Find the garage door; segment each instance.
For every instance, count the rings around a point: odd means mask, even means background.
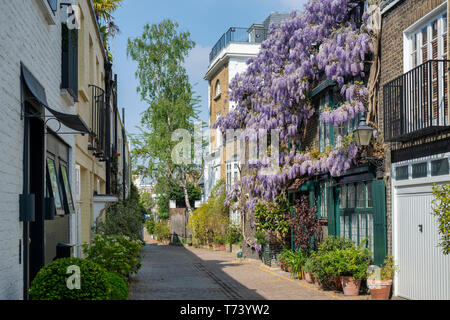
[[[419,186],[399,187],[395,188],[395,217],[394,250],[395,258],[399,268],[396,278],[396,295],[410,299],[450,299],[450,256],[443,256],[441,248],[437,246],[439,242],[438,226],[435,219],[431,213],[431,202],[433,198],[430,185]]]

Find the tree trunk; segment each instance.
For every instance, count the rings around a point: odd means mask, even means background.
[[[184,183],[183,186],[182,186],[185,198],[186,207],[189,215],[192,213],[192,209],[190,204],[188,192],[187,187],[187,183]]]

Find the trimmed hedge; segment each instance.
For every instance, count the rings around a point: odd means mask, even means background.
[[[124,278],[116,273],[112,272],[108,272],[107,275],[107,279],[111,289],[110,296],[110,300],[128,300],[129,292],[129,290],[127,282]]]
[[[111,289],[108,279],[108,274],[106,270],[94,262],[85,259],[75,258],[63,258],[55,261],[47,265],[39,271],[35,278],[32,282],[29,290],[29,294],[32,300],[106,300],[110,299]],[[73,273],[68,272],[69,266],[77,266],[80,270],[80,289],[69,289],[67,283]]]

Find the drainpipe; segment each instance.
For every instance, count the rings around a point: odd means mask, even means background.
[[[118,86],[117,79],[117,74],[115,74],[114,79],[114,99],[113,103],[114,107],[114,151],[119,154],[118,145],[118,118],[117,97],[117,92],[118,94],[117,87]],[[118,185],[118,170],[116,170],[115,173],[114,177],[116,185],[117,187]],[[119,196],[119,194],[116,195]]]
[[[122,131],[122,141],[123,141],[122,145],[123,150],[122,150],[123,170],[122,176],[123,196],[123,200],[126,200],[126,162],[125,153],[126,147],[125,145],[126,141],[125,122],[125,110],[126,109],[122,108],[122,124],[123,122]]]
[[[104,64],[105,72],[105,85],[106,97],[105,102],[106,106],[105,111],[106,109],[106,132],[105,141],[106,171],[106,194],[109,195],[111,194],[111,117],[110,113],[111,95],[111,91],[112,77],[111,73],[112,69],[112,65],[109,61],[105,61],[105,66]]]

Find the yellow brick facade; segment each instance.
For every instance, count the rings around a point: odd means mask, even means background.
[[[222,116],[226,114],[229,110],[229,98],[228,94],[229,78],[229,72],[228,65],[226,64],[222,66],[210,81],[210,98],[209,96],[210,104],[210,129],[216,121],[218,117],[218,115]],[[226,158],[226,147],[222,151],[221,166],[220,175],[223,180],[226,176]],[[216,135],[212,133],[210,142],[212,151],[219,148],[217,139]],[[217,93],[218,84],[220,84],[220,94]]]
[[[80,9],[80,21],[81,27],[78,34],[78,58],[79,78],[78,82],[79,96],[79,101],[77,105],[77,112],[82,118],[88,126],[92,128],[92,89],[88,85],[95,85],[105,90],[104,69],[105,53],[98,30],[96,20],[89,1],[85,0],[77,0],[76,2]],[[80,184],[81,186],[80,199],[77,205],[81,213],[81,243],[90,243],[92,235],[92,228],[95,222],[93,219],[93,200],[94,192],[101,194],[105,193],[106,170],[104,162],[100,162],[94,157],[93,152],[88,149],[88,135],[83,136],[79,135],[76,138],[76,165],[80,167]]]

